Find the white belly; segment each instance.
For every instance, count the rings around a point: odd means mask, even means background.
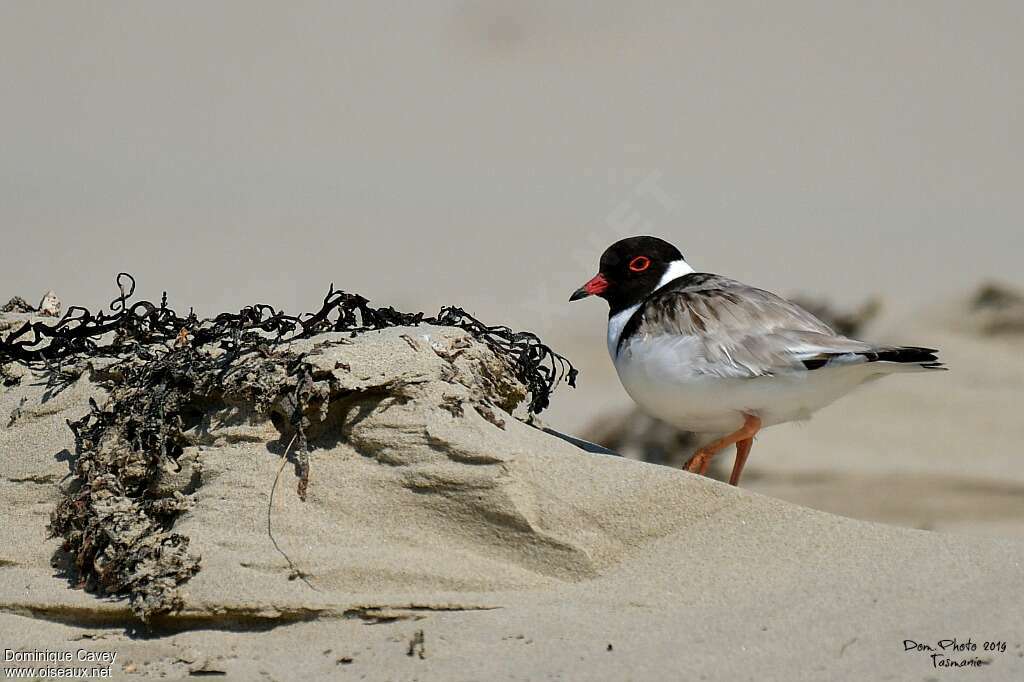
[[[760,417],[764,426],[809,418],[814,412],[834,401],[871,377],[863,365],[824,368],[812,371],[793,371],[770,376],[744,377],[723,377],[709,373],[697,357],[688,357],[676,339],[669,353],[648,341],[636,340],[623,350],[615,360],[615,366],[622,384],[634,401],[646,412],[681,429],[698,433],[731,433],[743,425],[745,413]]]

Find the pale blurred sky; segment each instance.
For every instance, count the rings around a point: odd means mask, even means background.
[[[697,269],[719,272],[786,293],[805,292],[852,303],[875,291],[900,306],[955,294],[988,276],[1022,284],[1024,2],[646,2],[576,1],[376,2],[3,2],[0,9],[0,227],[5,255],[0,273],[0,298],[55,289],[65,302],[99,305],[110,299],[117,270],[135,272],[145,297],[169,288],[172,304],[209,314],[260,300],[298,310],[316,307],[329,281],[385,304],[433,311],[442,304],[462,304],[487,319],[557,335],[566,330],[589,334],[603,348],[605,306],[592,301],[568,307],[567,295],[594,272],[601,249],[627,231],[652,231],[677,243]]]

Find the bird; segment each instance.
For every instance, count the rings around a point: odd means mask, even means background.
[[[598,273],[570,296],[570,303],[594,295],[608,302],[607,348],[623,388],[643,411],[682,430],[697,433],[699,446],[684,468],[704,476],[716,454],[735,444],[736,454],[729,483],[737,487],[756,435],[763,429],[778,424],[809,419],[812,414],[865,383],[893,373],[945,370],[932,347],[880,345],[843,336],[807,310],[773,293],[719,275],[694,271],[677,247],[656,236],[634,236],[615,242],[602,253]]]

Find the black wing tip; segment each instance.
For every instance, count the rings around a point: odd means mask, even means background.
[[[938,350],[924,347],[896,347],[856,353],[869,363],[878,362],[886,362],[902,364],[916,364],[925,369],[949,370],[937,357]],[[829,365],[832,359],[846,355],[842,353],[827,354],[823,353],[800,361],[809,372]]]
[[[869,363],[878,362],[886,362],[902,364],[916,364],[925,369],[949,370],[937,357],[938,350],[924,347],[907,347],[894,347],[856,353]],[[800,361],[809,372],[829,365],[832,359],[846,355],[842,353],[823,353]]]
[[[925,368],[942,368],[944,364],[939,361],[937,356],[938,350],[924,347],[907,346],[882,349],[861,354],[870,362],[878,361],[905,364],[918,364]]]

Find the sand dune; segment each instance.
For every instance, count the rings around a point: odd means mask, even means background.
[[[457,330],[421,327],[301,343],[329,400],[310,432],[310,480],[306,502],[299,499],[294,469],[284,469],[272,509],[273,534],[292,564],[276,551],[267,534],[267,507],[286,435],[271,418],[242,404],[212,405],[190,429],[196,445],[181,456],[202,470],[188,511],[177,518],[173,530],[188,537],[201,570],[176,588],[182,608],[155,615],[147,631],[125,599],[100,598],[70,587],[49,564],[60,541],[47,538],[46,522],[58,501],[74,445],[64,420],[85,414],[88,396],[105,397],[87,374],[50,400],[39,378],[26,376],[0,394],[0,416],[21,405],[19,417],[0,431],[6,522],[0,528],[0,626],[6,648],[116,650],[115,675],[181,675],[222,671],[238,679],[357,674],[368,679],[660,679],[703,676],[708,679],[804,679],[925,678],[936,673],[928,653],[904,652],[904,641],[1009,639],[1006,653],[978,652],[986,679],[1014,679],[1024,670],[1018,638],[1024,618],[1012,601],[1024,590],[1024,541],[952,536],[843,519],[664,467],[583,452],[510,416],[500,407],[516,395],[495,355]],[[166,490],[186,490],[179,472],[166,472]]]

